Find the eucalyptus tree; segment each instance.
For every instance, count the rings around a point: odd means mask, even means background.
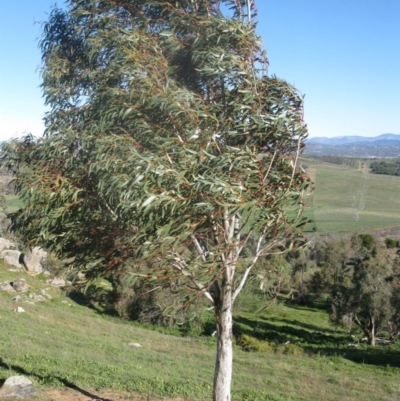
[[[64,10],[54,8],[44,26],[41,40],[43,93],[50,110],[45,117],[45,131],[42,138],[27,137],[7,144],[3,149],[3,164],[14,172],[16,189],[26,205],[12,216],[12,227],[31,245],[42,245],[63,257],[71,258],[88,280],[137,266],[137,275],[160,284],[177,275],[185,279],[183,289],[193,297],[206,296],[214,309],[218,336],[213,395],[215,401],[230,400],[232,365],[232,306],[259,257],[278,248],[280,252],[301,237],[298,228],[305,197],[310,187],[310,180],[296,168],[297,157],[303,148],[307,130],[303,120],[302,97],[290,84],[267,74],[267,58],[256,29],[255,0],[222,0],[69,0]],[[239,272],[236,267],[247,241],[255,235],[257,240],[246,266]]]
[[[398,305],[396,301],[399,284],[399,263],[393,261],[393,256],[385,249],[376,243],[364,256],[356,260],[353,269],[348,269],[346,273],[338,277],[331,287],[330,296],[328,303],[331,311],[331,318],[338,323],[346,322],[357,326],[367,338],[367,343],[375,347],[377,334],[387,331],[394,340],[397,336],[399,318]]]

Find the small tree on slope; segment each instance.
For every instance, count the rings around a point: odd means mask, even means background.
[[[63,257],[74,258],[74,265],[84,272],[87,280],[112,274],[134,264],[143,277],[161,283],[177,274],[185,278],[184,290],[193,296],[205,295],[214,308],[218,336],[213,397],[215,401],[230,400],[232,365],[232,306],[258,258],[279,246],[283,247],[299,238],[296,228],[311,181],[296,168],[297,157],[303,148],[306,131],[302,116],[302,99],[292,86],[266,73],[267,62],[254,23],[255,1],[177,0],[69,0],[66,11],[55,8],[44,27],[41,45],[43,56],[43,92],[51,111],[45,116],[46,130],[42,139],[28,137],[8,143],[3,149],[3,163],[15,173],[15,185],[26,206],[12,216],[12,227],[31,245],[42,245]],[[240,274],[236,270],[237,263],[250,236],[258,236],[254,253]],[[222,15],[227,8],[231,16]]]
[[[370,251],[359,243],[359,257],[355,262],[353,270],[344,265],[339,269],[335,282],[331,284],[329,303],[332,321],[339,323],[345,321],[349,323],[355,323],[367,338],[368,344],[375,346],[376,342],[376,336],[385,331],[389,333],[392,340],[397,339],[399,317],[397,295],[399,284],[399,267],[398,260],[393,261],[393,257],[388,251],[378,244],[372,245]]]

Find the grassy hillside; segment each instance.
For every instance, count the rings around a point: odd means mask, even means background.
[[[183,397],[188,400],[209,400],[211,395],[215,347],[215,338],[210,336],[180,337],[165,329],[152,330],[102,314],[74,302],[56,289],[49,289],[52,300],[34,304],[18,303],[27,311],[23,313],[12,312],[18,304],[10,299],[14,296],[0,291],[0,356],[0,378],[4,379],[13,374],[23,374],[30,378],[39,389],[39,394],[34,400],[48,401],[48,389],[67,387],[79,394],[96,394],[107,388],[109,394],[130,399],[126,394],[140,393],[152,400],[161,397]],[[282,303],[257,316],[245,311],[249,295],[246,291],[240,301],[234,325],[234,336],[239,339],[244,334],[263,344],[269,344],[267,352],[245,352],[236,344],[234,352],[234,400],[264,401],[357,400],[394,400],[400,397],[398,347],[368,349],[365,345],[356,350],[347,347],[348,341],[354,341],[346,332],[331,326],[322,305],[315,308],[300,308]],[[25,276],[30,286],[30,293],[37,293],[48,286],[42,277]],[[1,264],[0,269],[0,282],[21,277],[24,273],[10,272]],[[143,347],[135,348],[129,343],[140,343]],[[29,294],[22,297],[29,300]]]
[[[307,209],[308,216],[315,222],[316,231],[321,232],[358,231],[360,232],[379,229],[394,226],[400,226],[400,177],[371,174],[366,164],[363,169],[314,161],[308,159],[304,163],[308,164],[307,172],[313,179],[316,187]]]

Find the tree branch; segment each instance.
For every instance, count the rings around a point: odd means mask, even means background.
[[[187,264],[186,263],[180,255],[174,252],[173,257],[174,262],[172,264],[173,267],[180,272],[186,277],[191,280],[196,287],[211,303],[215,304],[215,302],[213,298],[206,287],[198,281],[196,279],[192,273],[188,272],[184,272],[184,270]]]
[[[264,234],[262,235],[261,235],[257,243],[256,254],[253,259],[252,261],[246,269],[240,282],[238,286],[234,292],[232,298],[232,302],[234,302],[238,294],[239,294],[243,287],[246,281],[251,270],[257,261],[259,257],[261,254],[260,250],[261,246],[261,244],[264,238]]]
[[[199,242],[196,237],[192,234],[191,233],[191,238],[199,254],[203,261],[204,262],[206,262],[206,252],[201,246]]]
[[[228,244],[229,240],[229,237],[228,239],[227,235],[229,236],[230,229],[229,220],[229,216],[227,208],[225,206],[224,211],[224,222],[225,236],[225,240]]]
[[[288,186],[287,187],[286,194],[290,191],[294,178],[295,173],[296,171],[296,167],[300,151],[301,142],[300,137],[297,142],[296,156],[293,164],[292,169],[292,174],[290,182]]]
[[[250,25],[251,21],[251,4],[252,0],[246,0],[247,6],[248,22]]]
[[[263,179],[263,184],[264,184],[266,180],[269,175],[270,171],[275,160],[276,154],[277,156],[278,151],[275,151],[273,155],[272,159],[270,163],[267,171]]]
[[[267,249],[268,250],[271,249],[281,242],[277,240],[273,240],[261,249],[261,244],[264,238],[265,234],[266,233],[262,234],[257,243],[256,253],[252,261],[248,266],[245,271],[241,280],[232,297],[232,302],[234,302],[236,298],[242,289],[247,279],[250,272],[256,263],[260,256],[267,254]],[[272,255],[276,255],[285,253],[285,251],[279,251],[281,252],[268,253],[268,254]]]

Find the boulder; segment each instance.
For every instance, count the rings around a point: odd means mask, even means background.
[[[12,285],[10,283],[6,282],[2,283],[0,283],[0,291],[5,291],[9,293],[13,293],[17,291],[12,287]]]
[[[43,248],[38,247],[34,247],[33,249],[26,254],[23,255],[23,263],[27,272],[33,274],[39,274],[44,271],[47,257],[47,252],[42,249]]]
[[[14,309],[14,312],[19,313],[24,313],[25,311],[22,307],[18,307]]]
[[[28,292],[28,285],[25,280],[25,279],[20,278],[12,282],[12,285],[15,290],[22,293]]]
[[[3,251],[5,249],[14,248],[17,246],[14,243],[4,238],[0,237],[0,251]]]
[[[23,398],[28,397],[34,395],[36,391],[31,381],[26,378],[22,376],[10,376],[4,383],[0,390],[0,398]]]
[[[0,258],[4,260],[7,264],[15,266],[20,268],[22,267],[21,258],[21,252],[16,250],[4,250],[0,252]]]

